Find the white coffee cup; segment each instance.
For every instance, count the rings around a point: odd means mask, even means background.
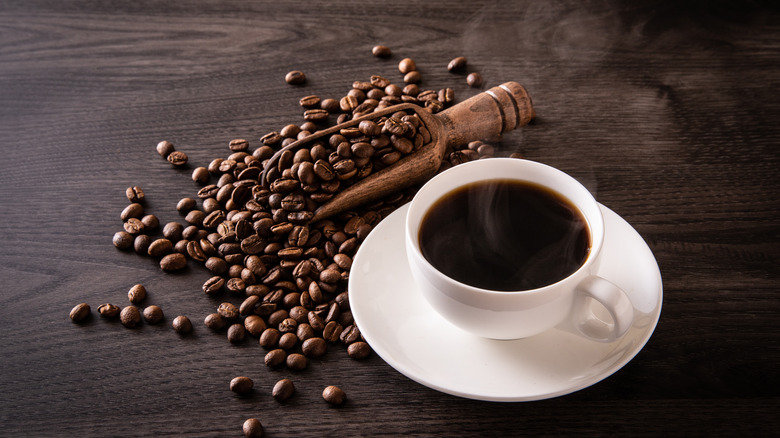
[[[605,234],[605,224],[599,205],[589,191],[576,180],[558,169],[533,161],[510,158],[492,158],[465,163],[442,172],[426,183],[413,198],[406,217],[405,236],[408,259],[413,276],[422,294],[434,309],[451,323],[470,333],[491,339],[515,339],[529,337],[556,327],[602,342],[611,342],[625,334],[633,323],[633,305],[625,292],[609,281],[595,275],[598,265]],[[540,185],[561,195],[579,209],[586,221],[590,236],[590,250],[583,264],[573,273],[559,281],[536,289],[516,291],[496,291],[483,289],[459,282],[438,271],[423,255],[419,240],[420,226],[427,212],[435,202],[454,190],[468,184],[493,179],[507,179],[525,181]]]

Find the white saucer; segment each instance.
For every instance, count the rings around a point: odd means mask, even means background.
[[[598,343],[556,328],[529,338],[507,341],[490,340],[472,335],[454,326],[434,311],[417,291],[407,263],[404,240],[404,222],[408,204],[384,219],[366,238],[354,259],[349,278],[350,305],[355,321],[366,340],[378,355],[394,368],[411,379],[436,390],[466,398],[495,401],[528,401],[545,399],[567,394],[590,386],[613,374],[631,360],[648,341],[659,319],[662,301],[662,283],[659,269],[653,254],[639,234],[621,217],[601,204],[607,231],[598,274],[622,287],[635,305],[635,323],[623,337],[612,343]]]

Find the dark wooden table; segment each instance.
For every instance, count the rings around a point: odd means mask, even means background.
[[[25,0],[0,3],[0,404],[0,436],[240,436],[243,419],[257,416],[270,436],[538,436],[756,436],[777,434],[780,295],[780,127],[780,13],[757,2],[480,2],[255,2],[233,1],[122,2]],[[156,142],[167,138],[188,154],[193,167],[227,155],[228,140],[245,137],[255,147],[263,134],[302,120],[298,99],[308,94],[341,98],[354,82],[378,73],[401,83],[396,63],[405,56],[416,59],[426,88],[452,87],[460,101],[477,92],[445,68],[449,60],[462,54],[490,87],[511,79],[525,85],[535,100],[537,123],[504,137],[499,149],[562,168],[584,182],[599,200],[633,224],[655,254],[664,280],[663,312],[656,330],[646,347],[616,375],[574,394],[537,402],[499,403],[469,400],[443,394],[409,380],[374,355],[363,361],[350,360],[338,346],[293,377],[299,392],[288,404],[278,404],[270,395],[271,384],[289,372],[267,370],[256,339],[234,346],[201,323],[217,302],[200,292],[208,271],[193,263],[181,274],[163,274],[153,260],[113,248],[110,237],[121,228],[119,214],[126,204],[124,189],[137,184],[147,191],[147,208],[164,222],[181,221],[174,204],[198,189],[187,170],[173,170],[155,151]],[[127,289],[136,282],[147,285],[147,303],[162,306],[168,322],[130,330],[96,316],[95,308],[106,301],[125,306]],[[331,408],[320,399],[321,388],[332,383],[344,388],[350,400],[342,407]],[[237,397],[227,387],[235,375],[253,376],[257,389],[251,397]],[[196,325],[193,335],[181,339],[169,326],[176,314],[188,314]],[[94,317],[83,325],[72,324],[67,313],[78,302],[91,303]],[[297,68],[310,78],[304,88],[286,85],[283,75]],[[388,61],[371,56],[374,44],[387,44],[395,53]]]

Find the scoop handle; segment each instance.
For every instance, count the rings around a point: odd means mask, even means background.
[[[530,95],[523,86],[516,82],[510,81],[485,91],[439,113],[435,115],[442,124],[445,141],[448,146],[456,146],[465,144],[476,139],[487,140],[500,138],[501,134],[527,124],[535,117],[535,113]]]

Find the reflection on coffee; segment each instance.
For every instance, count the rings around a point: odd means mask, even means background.
[[[556,282],[575,272],[586,260],[590,247],[590,234],[583,215],[568,199],[549,189],[529,182],[507,179],[494,179],[465,185],[445,195],[426,212],[420,227],[419,242],[423,256],[438,270],[452,279],[475,287],[500,291],[518,291],[539,288]]]

